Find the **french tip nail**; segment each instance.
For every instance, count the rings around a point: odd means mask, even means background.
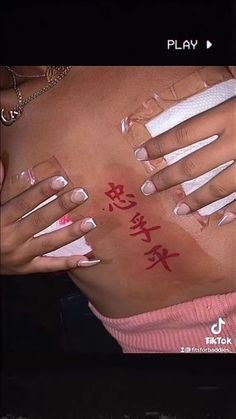
[[[219,222],[218,225],[219,226],[227,224],[235,220],[236,219],[236,215],[235,214],[231,212],[228,212],[224,214],[224,215]]]
[[[88,199],[88,195],[86,191],[82,188],[78,188],[77,191],[81,193],[82,195],[83,193],[83,200],[87,200]]]
[[[139,147],[141,148],[138,148],[134,151],[135,157],[138,161],[142,161],[148,159],[148,157],[146,149],[143,147]]]
[[[64,187],[68,184],[68,181],[62,176],[57,176],[56,178],[55,176],[51,183],[51,185],[52,189],[57,190],[58,190]]]
[[[93,218],[90,218],[86,219],[85,223],[84,221],[85,224],[90,223],[91,223],[94,228],[97,226]]]
[[[78,203],[86,201],[88,199],[88,195],[84,189],[82,188],[78,188],[74,190],[71,195],[71,201],[75,203]]]
[[[151,195],[153,194],[157,191],[155,186],[153,182],[148,180],[148,181],[145,182],[141,187],[141,191],[144,195],[149,196],[147,195]]]
[[[181,204],[176,206],[173,211],[175,214],[176,215],[186,215],[190,213],[191,211],[190,207],[187,204],[183,203]]]
[[[95,265],[101,262],[101,260],[99,259],[97,260],[85,260],[85,261],[83,260],[78,262],[78,266],[87,267]]]
[[[88,219],[84,219],[81,224],[81,230],[85,232],[87,232],[93,229],[97,226],[93,218],[86,218]]]
[[[175,215],[179,215],[178,214],[177,212],[179,207],[177,206],[176,206],[173,211]]]

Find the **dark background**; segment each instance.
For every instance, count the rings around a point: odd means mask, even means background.
[[[72,418],[125,419],[141,418],[156,419],[236,419],[234,355],[190,355],[184,354],[172,355],[123,355],[118,345],[88,308],[87,300],[66,274],[37,274],[24,276],[6,276],[1,278],[1,299],[2,305],[1,328],[2,369],[1,380],[1,406],[4,419],[68,419]]]
[[[4,352],[14,354],[23,353],[52,353],[56,352],[65,353],[116,353],[121,351],[119,346],[89,309],[86,298],[66,274],[36,274],[23,276],[6,276],[1,278],[2,298],[2,348]]]
[[[29,64],[43,62],[45,64],[58,63],[78,65],[92,64],[122,65],[120,64],[167,65],[173,64],[178,65],[211,65],[232,65],[235,60],[236,53],[235,44],[235,17],[236,9],[234,0],[187,0],[73,0],[66,1],[46,0],[22,0],[15,3],[6,0],[1,7],[2,11],[1,40],[1,56],[3,63],[9,65],[15,62]],[[188,39],[198,39],[201,46],[194,51],[166,51],[166,39],[177,39],[181,41]],[[208,51],[205,47],[205,43],[208,38],[214,44]]]

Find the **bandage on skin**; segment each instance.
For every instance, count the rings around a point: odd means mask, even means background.
[[[221,103],[235,96],[236,88],[236,84],[232,70],[225,67],[205,67],[198,70],[174,84],[169,88],[159,93],[154,93],[152,97],[147,100],[133,113],[121,121],[121,130],[132,147],[134,149],[142,145],[150,138],[155,137],[184,121]],[[204,139],[188,146],[157,159],[141,163],[149,175],[153,175],[167,166],[177,161],[198,149],[214,141],[219,137],[215,135],[207,139]],[[175,203],[197,189],[234,162],[234,160],[231,160],[194,179],[185,182],[171,190]],[[203,227],[207,226],[211,217],[214,218],[212,214],[234,200],[236,196],[235,192],[226,197],[206,206],[193,214]]]
[[[68,274],[75,280],[82,290],[101,312],[106,315],[119,317],[162,307],[195,297],[200,294],[199,289],[203,293],[213,293],[223,287],[218,283],[227,276],[230,268],[224,268],[228,239],[218,258],[219,239],[209,242],[213,235],[204,233],[198,236],[200,228],[194,217],[184,217],[176,221],[176,216],[171,217],[172,201],[169,192],[147,198],[142,195],[139,188],[145,174],[142,166],[134,158],[132,150],[122,137],[117,127],[122,115],[128,115],[137,103],[137,92],[140,77],[128,91],[132,98],[126,105],[125,91],[130,84],[124,83],[124,89],[118,96],[116,85],[107,103],[102,103],[98,113],[100,98],[98,94],[92,106],[87,108],[86,82],[80,95],[77,88],[80,82],[80,78],[73,87],[75,106],[71,106],[71,98],[67,96],[66,90],[59,116],[65,114],[65,110],[70,110],[74,116],[69,122],[62,119],[60,124],[45,124],[44,130],[38,132],[37,127],[42,122],[41,117],[35,123],[33,118],[29,118],[27,132],[23,124],[21,135],[27,142],[24,149],[28,154],[20,168],[29,167],[50,156],[55,155],[66,170],[75,185],[87,187],[90,197],[86,204],[78,207],[79,213],[94,216],[98,226],[88,237],[98,257],[102,259],[102,263],[91,269],[77,270]],[[103,77],[104,83],[97,83],[96,76],[93,84],[99,84],[98,92],[102,92],[106,98],[110,88],[106,84],[107,77]],[[165,256],[163,249],[168,249],[168,254],[179,253],[166,259],[171,272],[166,269],[158,255]],[[115,199],[113,186],[111,182],[124,187],[124,194]],[[143,92],[141,97],[145,98],[149,90],[149,82],[141,72],[143,83]],[[35,131],[34,143],[41,141],[39,150],[32,155],[32,136]],[[114,207],[113,212],[109,210],[109,205],[115,203],[121,206],[133,205],[134,200],[137,204],[129,209]],[[42,115],[49,115],[55,104],[48,101],[46,105]],[[150,83],[154,85],[159,76],[159,71],[155,71]],[[20,162],[16,164],[12,160],[12,168],[17,167],[8,176],[19,171]],[[188,232],[180,223],[190,223]],[[148,233],[149,229],[152,241],[148,242]],[[156,255],[150,253],[154,246]],[[83,181],[82,186],[79,180],[81,174]],[[111,112],[112,106],[113,100],[115,110]],[[45,179],[47,173],[43,170],[43,174]],[[197,262],[200,266],[196,273]],[[18,144],[16,139],[15,143],[17,151]],[[178,76],[173,74],[175,81]],[[123,78],[119,83],[123,85]],[[80,114],[82,108],[85,112]]]
[[[57,159],[53,156],[45,161],[39,163],[31,168],[26,169],[10,177],[7,183],[5,183],[1,194],[3,203],[8,200],[18,195],[39,182],[53,176],[62,176],[67,180],[68,184],[63,189],[47,199],[21,218],[23,218],[30,214],[30,213],[52,201],[62,194],[74,188],[74,185]],[[84,255],[90,253],[92,249],[84,235],[83,237],[76,240],[60,248],[45,254],[47,256],[61,256]],[[79,207],[77,207],[43,230],[33,236],[36,237],[46,233],[49,233],[67,226],[71,224],[73,221],[77,221],[84,217],[80,213]]]

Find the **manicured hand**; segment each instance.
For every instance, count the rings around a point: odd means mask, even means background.
[[[97,260],[90,260],[85,256],[53,257],[42,255],[61,247],[81,237],[96,226],[92,218],[86,218],[54,232],[40,235],[34,238],[34,235],[49,226],[71,210],[84,202],[88,197],[87,193],[81,188],[77,188],[63,194],[54,200],[23,218],[21,218],[47,199],[55,194],[66,186],[67,182],[62,176],[56,176],[42,181],[19,195],[8,201],[1,206],[1,274],[11,275],[35,273],[36,272],[50,272],[67,270],[78,267],[92,266],[100,262]],[[0,188],[1,190],[4,177],[4,168],[0,160],[1,182]]]
[[[136,159],[141,161],[150,160],[162,157],[167,154],[196,142],[210,137],[214,135],[219,135],[218,139],[185,157],[173,164],[168,166],[154,175],[143,184],[141,188],[142,192],[147,195],[158,193],[186,181],[193,179],[230,160],[234,160],[234,163],[217,175],[204,185],[187,196],[180,202],[174,210],[177,215],[185,215],[197,210],[236,191],[236,166],[235,162],[236,156],[236,97],[225,102],[182,123],[157,137],[149,139],[143,146],[135,150]],[[236,220],[236,204],[234,200],[231,204],[224,208],[224,215],[218,224],[222,225]]]

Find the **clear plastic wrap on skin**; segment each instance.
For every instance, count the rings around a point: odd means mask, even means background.
[[[9,179],[7,183],[4,184],[1,196],[3,204],[5,201],[15,197],[29,188],[43,180],[49,177],[59,175],[63,176],[68,182],[68,184],[61,191],[47,199],[31,211],[23,216],[22,218],[26,217],[31,212],[47,204],[55,199],[62,194],[72,189],[74,186],[65,171],[56,158],[53,156],[45,161],[38,164],[31,168],[26,169],[21,172],[16,174]],[[89,253],[93,250],[84,236],[60,248],[45,254],[48,256],[61,256],[84,255]],[[79,207],[71,211],[37,234],[34,237],[57,230],[69,225],[74,221],[81,219]]]
[[[236,82],[233,73],[232,68],[222,67],[203,67],[160,93],[153,93],[153,96],[147,100],[133,113],[121,121],[121,131],[134,150],[140,146],[150,138],[155,137],[184,121],[221,103],[235,96],[236,92]],[[217,140],[217,134],[208,138],[202,140],[157,159],[146,162],[141,162],[149,176],[151,176],[171,164],[213,141]],[[234,163],[234,160],[230,160],[193,180],[187,181],[178,186],[173,189],[174,198],[176,203],[182,198],[197,189],[230,165]],[[226,197],[208,205],[193,214],[204,228],[209,222],[209,216],[222,208],[229,203],[236,199],[236,192],[235,192]]]

